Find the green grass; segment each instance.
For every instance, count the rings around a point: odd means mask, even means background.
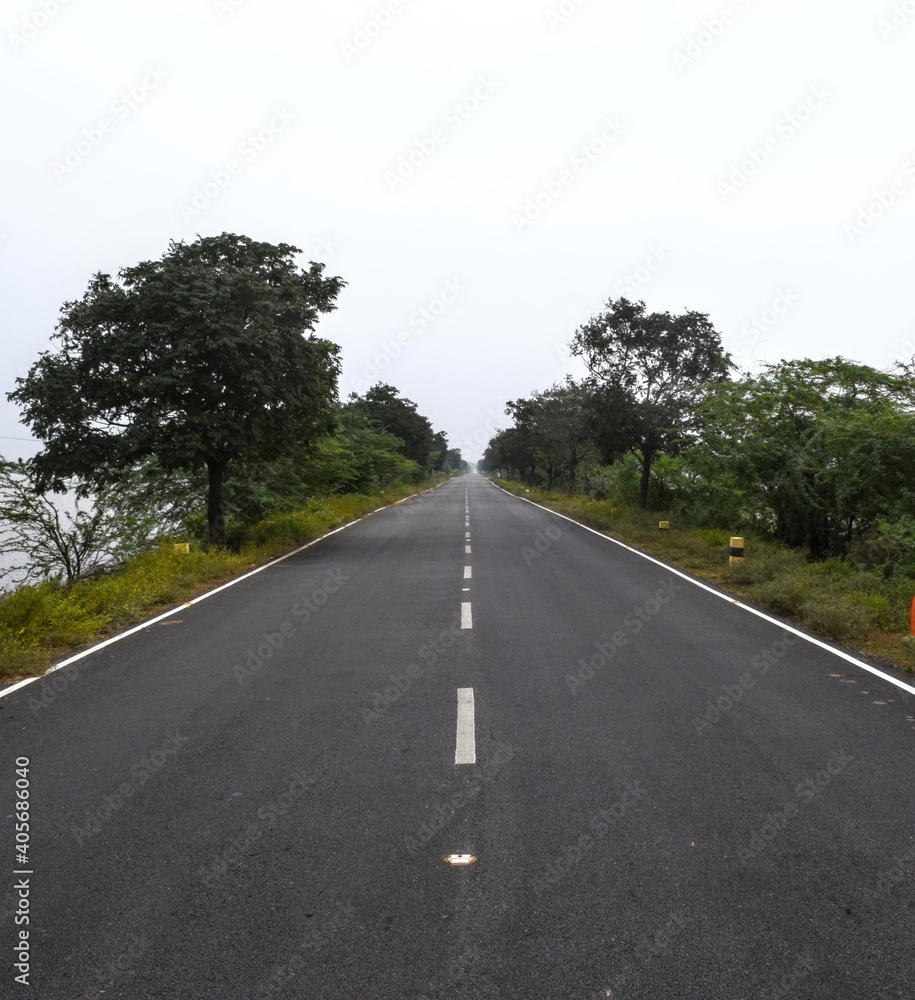
[[[0,598],[0,683],[44,672],[54,661],[185,600],[218,583],[224,582],[378,508],[435,485],[436,481],[393,487],[373,496],[336,496],[312,500],[303,510],[276,515],[245,530],[230,530],[233,547],[224,550],[192,544],[190,553],[176,553],[170,541],[129,561],[123,568],[66,587],[54,582],[23,586]]]
[[[659,514],[625,509],[610,501],[526,487],[521,483],[498,480],[500,486],[604,532],[617,539],[711,581],[761,607],[792,620],[820,634],[896,664],[909,673],[915,673],[915,643],[910,636],[910,618],[915,580],[903,575],[886,579],[882,575],[858,568],[848,560],[833,559],[818,563],[808,562],[803,555],[767,538],[747,535],[744,563],[729,565],[729,533],[725,530],[692,527],[662,515],[672,523],[669,530],[658,529]]]

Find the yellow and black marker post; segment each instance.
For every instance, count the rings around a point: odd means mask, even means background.
[[[731,565],[743,563],[744,555],[744,538],[737,536],[730,536],[729,561]]]

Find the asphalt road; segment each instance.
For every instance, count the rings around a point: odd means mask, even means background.
[[[19,930],[29,930],[29,989],[40,998],[252,998],[634,1000],[653,998],[901,998],[915,997],[915,696],[583,529],[468,476],[379,513],[64,670],[0,698],[0,789],[13,803],[17,758],[28,757],[32,835],[30,875],[18,877],[11,807],[3,810],[2,995],[26,995],[10,959]],[[28,879],[28,925],[16,925],[16,882]],[[446,864],[445,855],[474,855],[472,864]]]

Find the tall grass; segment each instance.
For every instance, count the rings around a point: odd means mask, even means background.
[[[226,581],[268,560],[304,544],[379,507],[436,484],[437,480],[421,484],[392,487],[375,496],[343,495],[311,500],[302,510],[280,514],[249,527],[231,530],[228,550],[192,544],[190,553],[178,553],[170,540],[128,561],[122,568],[66,586],[53,582],[22,586],[0,598],[0,681],[4,682],[41,672],[69,652],[90,644],[192,596],[217,583]]]

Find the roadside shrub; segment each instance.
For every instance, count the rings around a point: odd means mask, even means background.
[[[855,595],[848,595],[827,593],[804,602],[800,609],[802,617],[811,628],[838,640],[860,638],[873,630],[873,617],[868,608],[856,599]]]

